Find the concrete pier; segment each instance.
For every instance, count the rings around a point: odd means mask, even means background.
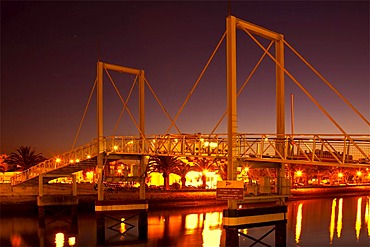
[[[239,234],[256,242],[253,244],[260,243],[266,245],[266,244],[262,242],[263,238],[275,231],[275,246],[286,246],[286,228],[287,218],[286,220],[287,205],[277,206],[264,207],[241,209],[225,209],[223,212],[223,224],[226,231],[226,246],[235,247],[239,247]],[[258,239],[239,232],[239,229],[251,228],[258,227],[262,227],[265,226],[274,226],[273,229],[268,232],[262,237]]]
[[[148,237],[148,221],[147,217],[148,204],[146,200],[126,200],[122,201],[104,200],[97,200],[95,203],[96,220],[97,232],[96,231],[98,244],[105,244],[106,240],[106,229],[113,230],[112,226],[106,225],[106,218],[110,218],[116,222],[128,224],[126,221],[135,217],[137,218],[138,237],[139,240],[146,240]],[[123,216],[118,219],[114,218],[112,214],[116,213],[118,212]],[[132,228],[136,226],[130,224]],[[123,235],[127,232],[123,232],[122,235]],[[122,218],[124,215],[124,221]]]

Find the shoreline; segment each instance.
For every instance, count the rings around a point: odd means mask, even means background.
[[[146,199],[148,202],[149,210],[154,210],[174,208],[198,207],[215,206],[227,206],[227,201],[219,200],[216,199],[216,190],[191,190],[181,191],[183,190],[173,191],[146,191]],[[287,202],[291,201],[313,199],[326,197],[349,196],[370,196],[370,185],[364,185],[358,186],[354,185],[352,186],[342,186],[308,187],[291,189],[291,195],[288,197]],[[0,197],[0,217],[5,216],[2,214],[9,212],[16,212],[20,214],[24,213],[28,214],[34,212],[37,216],[37,195],[25,195],[19,194],[5,195],[2,193]],[[86,211],[95,211],[95,202],[97,198],[96,192],[92,193],[87,193],[78,195],[79,200],[78,209],[79,212]],[[127,191],[115,191],[113,192],[105,193],[105,200],[126,200],[139,199],[138,191],[129,192]]]

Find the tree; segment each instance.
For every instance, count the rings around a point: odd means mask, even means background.
[[[221,176],[222,180],[227,180],[228,178],[227,169],[228,165],[227,164],[227,160],[224,158],[220,158],[222,159],[215,159],[215,162],[217,166],[217,170],[219,175]]]
[[[164,179],[164,186],[165,190],[169,190],[169,174],[174,171],[174,167],[180,165],[181,161],[177,157],[173,156],[152,156],[154,157],[150,157],[147,168],[147,172],[157,172],[162,173],[162,175]]]
[[[12,153],[5,159],[5,163],[12,166],[14,170],[25,170],[33,166],[34,166],[43,161],[47,159],[41,155],[43,154],[39,153],[36,153],[35,148],[31,149],[31,147],[29,146],[21,146],[15,150],[17,151]]]
[[[186,176],[188,172],[192,170],[192,166],[188,164],[181,162],[181,164],[179,164],[174,167],[173,168],[173,172],[181,177],[181,181],[182,185],[181,188],[184,189],[186,188],[186,184],[185,186],[186,180]]]
[[[214,160],[207,158],[196,158],[194,162],[194,170],[195,170],[202,173],[202,182],[203,182],[202,186],[205,190],[206,186],[206,178],[207,180],[206,173],[208,171],[212,171],[216,169],[217,167],[216,162],[215,164]]]

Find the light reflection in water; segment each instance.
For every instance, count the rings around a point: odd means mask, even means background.
[[[123,234],[126,230],[126,224],[124,223],[125,219],[126,218],[121,218],[120,229],[120,233]]]
[[[299,243],[302,227],[302,211],[303,203],[300,203],[298,207],[297,215],[296,219],[296,223],[295,238],[296,243]]]
[[[331,217],[329,230],[330,236],[330,244],[332,244],[334,234],[335,224],[335,217],[336,203],[336,199],[337,198],[333,199],[332,204]]]
[[[55,241],[56,247],[63,247],[64,245],[64,233],[57,233],[55,236]]]
[[[340,198],[339,201],[338,210],[337,227],[337,237],[339,238],[341,237],[342,227],[343,211],[343,198]]]
[[[368,237],[370,237],[370,197],[368,197],[368,199],[366,203],[365,219],[367,226],[368,233]]]
[[[68,240],[69,247],[70,246],[74,246],[76,243],[76,238],[74,237],[70,237]]]
[[[203,239],[203,246],[205,247],[210,246],[208,247],[216,246],[220,246],[221,236],[222,232],[221,228],[222,222],[222,213],[220,212],[214,212],[210,213],[206,213],[202,235]]]
[[[296,245],[304,245],[311,240],[312,233],[325,233],[329,230],[330,244],[334,246],[348,246],[361,245],[370,238],[370,196],[359,197],[357,196],[350,198],[338,198],[329,201],[325,200],[311,200],[295,203],[288,204],[290,213],[291,225],[288,221],[287,230],[291,234],[288,236],[289,246]],[[225,239],[222,224],[222,211],[212,210],[201,213],[193,210],[179,213],[164,213],[148,215],[148,239],[155,242],[159,240],[168,241],[163,237],[169,237],[171,242],[180,239],[186,240],[184,243],[190,239],[198,246],[220,246]],[[81,244],[82,239],[86,242],[85,238],[79,237],[78,241],[67,232],[60,232],[57,234],[44,231],[40,233],[44,238],[39,240],[48,244],[43,246],[95,246],[90,242]],[[10,247],[14,243],[23,241],[22,223],[18,225],[18,220],[8,220],[6,222],[11,222],[13,228],[7,231],[4,235],[12,237],[7,239]],[[311,208],[319,208],[325,209],[314,217],[309,217],[312,213]],[[247,234],[248,230],[252,236],[260,230],[254,229],[243,229],[239,231]],[[123,232],[130,226],[121,221],[119,231]],[[322,240],[317,240],[320,246],[330,245],[325,238]],[[5,223],[0,223],[1,230],[5,229]],[[329,229],[327,228],[328,219],[330,224]],[[81,229],[91,229],[85,226]],[[188,235],[195,235],[196,239],[192,236]],[[305,216],[305,222],[302,221]],[[327,210],[331,207],[331,211]]]
[[[356,221],[355,225],[356,233],[356,238],[358,242],[360,234],[361,226],[361,209],[362,201],[362,197],[360,197],[359,199],[358,197],[357,204],[357,208]]]
[[[198,214],[188,214],[187,216],[186,214],[185,222],[185,226],[186,230],[190,231],[189,232],[189,233],[194,232],[194,228],[195,230],[198,226]]]

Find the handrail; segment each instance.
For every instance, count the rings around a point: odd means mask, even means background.
[[[275,162],[277,160],[290,163],[298,161],[313,164],[336,164],[340,165],[351,164],[357,164],[370,165],[370,135],[366,134],[355,134],[350,136],[346,136],[342,134],[295,134],[294,138],[290,135],[264,134],[258,134],[238,133],[236,137],[237,148],[236,157],[245,160],[249,159],[270,162]],[[227,134],[169,134],[165,135],[154,135],[141,138],[138,136],[111,136],[105,137],[103,142],[104,146],[103,152],[107,154],[119,154],[146,155],[151,156],[160,155],[194,157],[204,156],[203,157],[223,158],[227,157],[228,142],[227,141]],[[48,172],[96,157],[98,153],[97,140],[93,141],[85,145],[75,148],[70,151],[42,162],[16,175],[11,178],[11,184],[14,185]]]

